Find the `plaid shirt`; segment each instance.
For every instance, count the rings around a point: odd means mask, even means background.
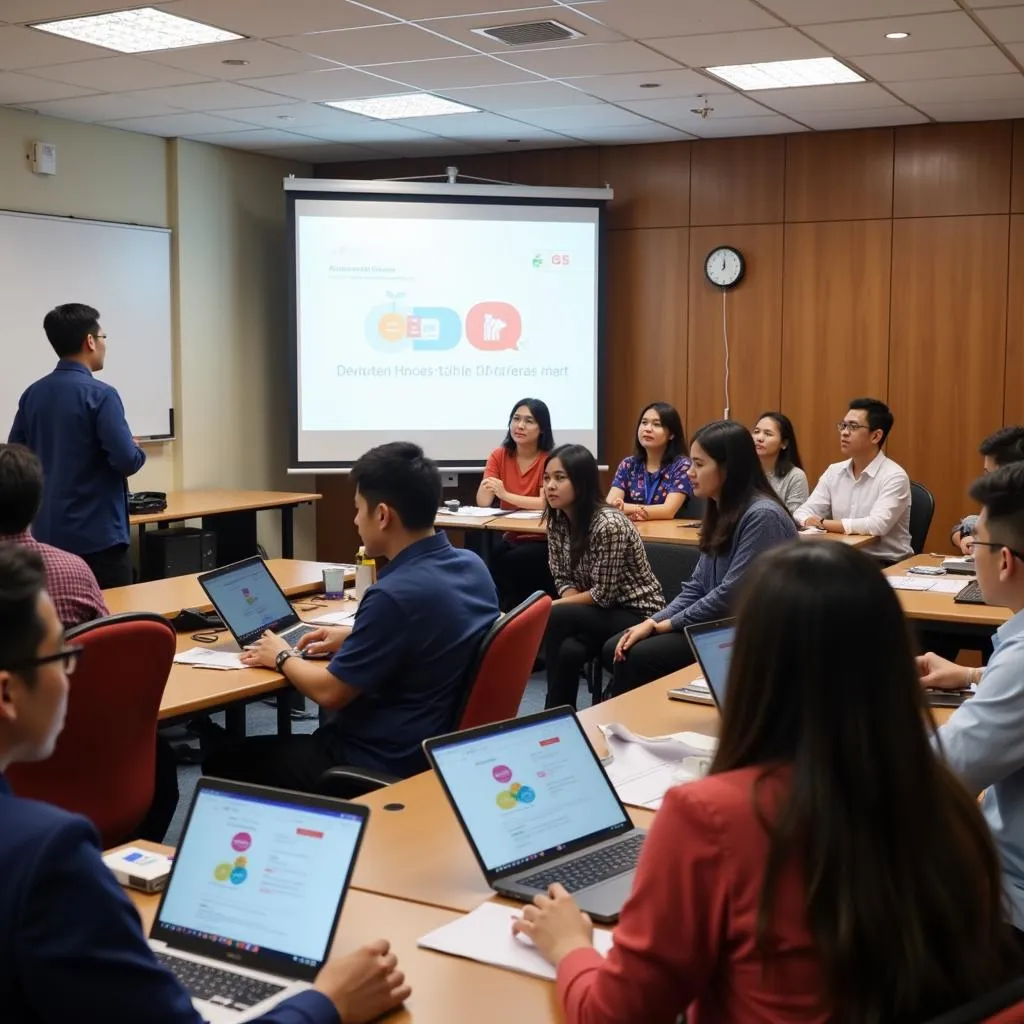
[[[82,558],[34,539],[28,530],[17,535],[0,536],[0,542],[8,542],[22,545],[40,554],[44,564],[47,581],[47,590],[54,603],[58,615],[66,629],[109,614],[100,589],[92,571]]]
[[[632,522],[619,510],[603,505],[596,511],[591,524],[586,548],[577,565],[572,568],[570,554],[570,533],[567,519],[562,513],[551,516],[547,530],[550,569],[559,595],[571,588],[581,593],[589,591],[596,605],[605,608],[627,608],[648,614],[658,612],[665,604],[661,587],[652,571],[643,542]]]

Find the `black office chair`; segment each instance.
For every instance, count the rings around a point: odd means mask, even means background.
[[[703,518],[706,505],[706,499],[694,496],[689,496],[674,518],[686,520],[699,520]]]
[[[985,994],[966,1004],[932,1019],[928,1024],[983,1024],[988,1021],[992,1024],[1015,1024],[1024,1018],[1024,977],[1018,977],[995,991]]]
[[[909,526],[911,545],[914,554],[921,554],[924,550],[928,533],[934,516],[935,502],[933,495],[924,485],[917,482],[911,481],[910,487],[911,493],[911,501]]]

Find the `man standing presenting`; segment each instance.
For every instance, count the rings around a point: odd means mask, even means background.
[[[145,454],[136,443],[126,422],[123,404],[115,388],[94,378],[93,373],[103,369],[107,338],[100,328],[98,310],[76,303],[58,306],[46,315],[43,324],[48,340],[60,359],[54,371],[34,383],[22,395],[8,442],[24,444],[41,460],[46,481],[41,508],[32,528],[35,539],[81,556],[91,568],[102,589],[132,583],[126,478],[137,472],[145,462]]]

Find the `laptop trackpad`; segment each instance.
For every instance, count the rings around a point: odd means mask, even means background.
[[[634,876],[634,871],[611,878],[592,887],[575,893],[573,897],[580,909],[587,913],[595,920],[601,922],[611,922],[617,920],[622,907],[631,892]]]

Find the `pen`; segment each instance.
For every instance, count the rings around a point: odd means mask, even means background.
[[[195,665],[195,664],[190,667],[194,670],[201,670],[218,671],[233,670],[222,666],[208,665]]]

